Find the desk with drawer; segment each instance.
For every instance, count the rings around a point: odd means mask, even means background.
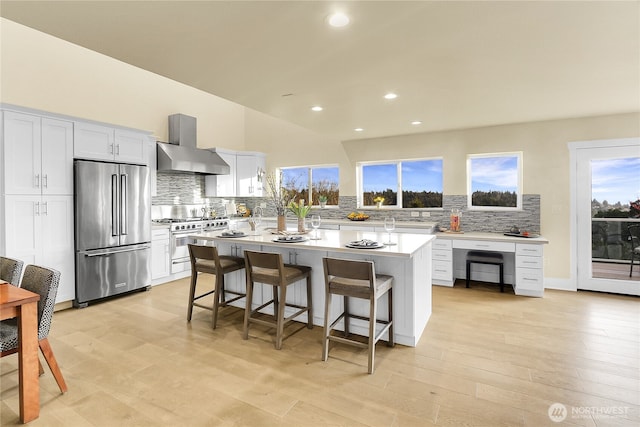
[[[457,234],[451,233],[437,233],[437,239],[433,242],[432,261],[432,281],[433,285],[452,286],[456,278],[466,278],[466,254],[469,250],[480,251],[484,250],[503,253],[505,264],[505,283],[513,285],[516,295],[542,297],[544,292],[543,259],[543,246],[549,242],[543,237],[529,238],[511,237],[496,233],[469,232]],[[498,283],[498,273],[489,266],[473,265],[473,277],[479,280]]]

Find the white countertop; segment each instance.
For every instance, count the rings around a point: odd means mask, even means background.
[[[443,232],[439,232],[434,235],[439,239],[471,240],[479,240],[497,242],[502,242],[534,244],[546,244],[550,242],[547,239],[541,236],[539,237],[531,238],[507,236],[501,233],[477,232],[463,232],[459,233]]]
[[[262,231],[256,234],[248,234],[244,237],[230,238],[221,236],[223,231],[218,230],[190,236],[200,240],[254,243],[265,246],[286,247],[293,249],[298,249],[354,253],[369,253],[375,256],[384,256],[408,258],[425,245],[430,244],[435,239],[435,235],[419,234],[391,233],[391,241],[398,244],[377,249],[357,249],[345,247],[349,242],[367,239],[383,243],[387,241],[387,233],[380,233],[363,231],[341,230],[318,230],[318,236],[320,240],[309,240],[297,243],[285,243],[272,241],[278,236],[268,231]],[[313,231],[305,236],[314,237]],[[243,231],[251,233],[248,229]]]

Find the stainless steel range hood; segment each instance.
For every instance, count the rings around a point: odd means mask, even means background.
[[[169,115],[169,143],[157,142],[157,171],[167,171],[204,174],[213,175],[225,175],[230,173],[230,167],[219,155],[211,151],[197,148],[196,131],[196,118],[180,114]]]

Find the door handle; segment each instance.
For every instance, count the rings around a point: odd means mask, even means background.
[[[41,215],[40,214],[40,202],[35,202],[34,207],[34,214],[37,216]]]
[[[120,149],[119,151],[120,144],[117,144],[115,145],[116,149],[116,153],[114,154],[119,155],[120,155]]]
[[[48,215],[48,202],[44,202],[43,205],[43,215]]]
[[[40,174],[36,174],[34,179],[35,183],[34,183],[36,188],[40,188]]]
[[[122,174],[121,177],[121,190],[120,188],[121,202],[120,204],[121,206],[120,210],[121,214],[121,235],[128,235],[127,228],[127,208],[128,210],[127,201],[127,174]]]
[[[44,174],[43,177],[43,186],[44,188],[48,188],[48,174]]]
[[[111,183],[112,187],[111,204],[112,202],[111,210],[112,232],[112,236],[118,236],[118,222],[119,218],[118,209],[118,188],[117,175],[112,173],[112,181]]]

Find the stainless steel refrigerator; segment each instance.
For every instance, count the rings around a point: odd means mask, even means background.
[[[75,207],[76,296],[74,304],[79,307],[84,307],[91,301],[142,288],[149,286],[151,281],[150,262],[151,241],[150,186],[149,169],[145,166],[77,160],[74,163]]]

